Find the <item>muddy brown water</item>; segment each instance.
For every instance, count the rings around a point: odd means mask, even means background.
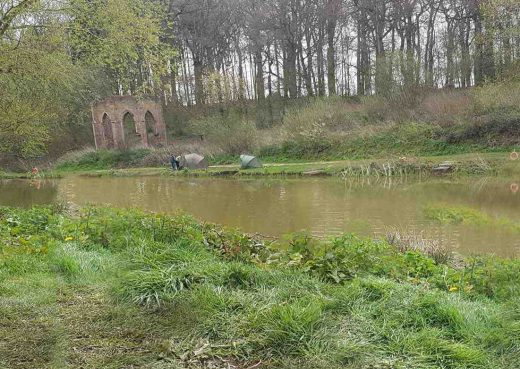
[[[241,180],[237,179],[145,177],[94,178],[71,176],[63,179],[35,181],[13,180],[0,181],[0,205],[28,207],[37,204],[46,204],[58,201],[79,205],[92,204],[109,204],[120,207],[137,207],[149,210],[174,214],[181,211],[191,214],[199,219],[239,228],[244,231],[274,236],[305,230],[317,236],[324,236],[352,232],[368,236],[384,236],[390,229],[398,229],[404,232],[417,232],[428,238],[439,240],[452,249],[467,255],[477,253],[492,253],[503,256],[520,256],[520,234],[502,227],[461,225],[442,225],[425,217],[423,208],[429,204],[444,204],[469,207],[493,217],[504,218],[520,224],[520,192],[515,192],[514,181],[487,178],[452,180],[435,179],[421,180],[379,180],[370,179],[347,181],[336,179],[261,179]]]

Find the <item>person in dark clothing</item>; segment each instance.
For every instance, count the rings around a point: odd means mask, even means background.
[[[175,155],[172,154],[170,160],[171,165],[173,170],[176,171],[180,169],[179,166],[179,162],[176,158]]]

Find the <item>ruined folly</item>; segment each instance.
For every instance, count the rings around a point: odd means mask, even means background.
[[[166,145],[166,130],[161,105],[150,99],[138,99],[132,96],[112,96],[92,105],[92,123],[96,149],[110,149],[114,148],[121,149],[133,147],[139,147],[162,146]]]

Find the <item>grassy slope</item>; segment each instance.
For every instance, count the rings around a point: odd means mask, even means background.
[[[79,217],[71,218],[49,209],[20,210],[0,209],[0,368],[51,368],[74,367],[105,368],[135,367],[158,368],[229,368],[516,368],[520,353],[519,262],[490,258],[473,259],[454,267],[414,252],[400,253],[387,244],[345,236],[327,244],[300,235],[273,247],[238,233],[198,223],[187,217],[169,217],[108,209],[88,209]]]

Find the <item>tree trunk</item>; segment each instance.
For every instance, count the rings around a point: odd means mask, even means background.
[[[205,102],[205,95],[203,81],[203,65],[201,60],[193,54],[194,73],[195,83],[195,99],[197,105],[203,105]]]
[[[293,98],[297,98],[297,84],[296,61],[296,51],[294,47],[290,43],[286,43],[284,69],[284,83],[288,97]]]
[[[316,45],[317,59],[317,69],[318,91],[318,96],[325,96],[325,67],[324,63],[325,61],[323,55],[323,51],[324,31],[322,27],[320,27],[316,41],[315,39]]]
[[[356,61],[357,69],[357,95],[364,95],[370,92],[370,77],[369,73],[370,67],[369,54],[367,36],[368,28],[366,11],[360,8],[357,23],[357,63]]]
[[[328,91],[329,95],[331,96],[336,94],[336,71],[335,50],[334,41],[337,21],[333,18],[328,20],[327,25],[327,69]],[[335,14],[330,16],[335,18]]]
[[[176,60],[172,59],[171,59],[169,63],[170,78],[171,94],[171,100],[174,104],[178,104],[179,99],[177,89],[177,70],[175,66],[176,64]]]
[[[260,45],[255,45],[255,57],[254,55],[256,74],[255,78],[256,92],[256,96],[258,100],[263,100],[265,97],[264,75],[263,71],[262,48]]]
[[[244,100],[245,98],[245,83],[243,66],[243,62],[242,51],[241,51],[238,39],[237,38],[236,45],[237,54],[238,62],[238,98],[240,100]]]
[[[460,68],[461,74],[461,87],[465,88],[471,86],[471,74],[472,72],[471,67],[471,63],[469,47],[469,43],[470,21],[468,17],[466,20],[459,23],[459,42],[461,50],[461,63]]]
[[[279,59],[280,59],[279,53],[278,44],[276,41],[274,45],[275,57],[275,66],[277,77],[277,85],[276,83],[277,89],[277,93],[280,97],[281,95],[281,85],[280,81],[281,79]]]
[[[303,48],[301,40],[300,39],[299,48],[299,54],[300,62],[306,90],[307,91],[307,95],[311,97],[314,95],[313,92],[311,76],[309,72],[309,67],[305,63],[305,61],[303,57]],[[307,54],[307,59],[310,61],[307,63],[310,63],[311,56],[310,58],[309,53],[308,51]]]

